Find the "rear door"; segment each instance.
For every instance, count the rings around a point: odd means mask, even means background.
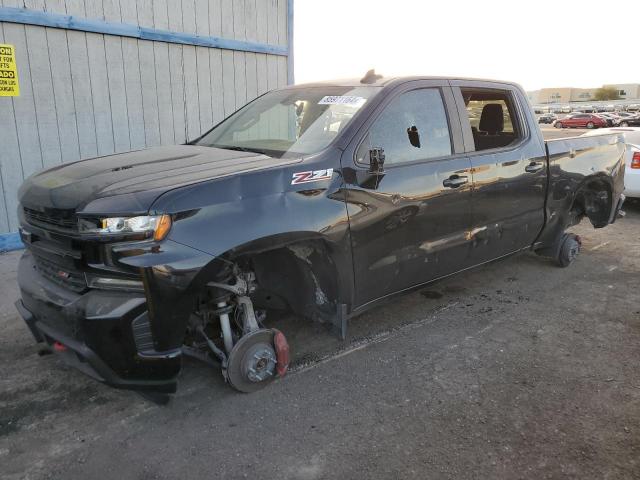
[[[451,81],[459,109],[462,127],[472,168],[474,183],[472,202],[471,257],[476,265],[522,249],[532,244],[543,226],[546,182],[547,178],[546,157],[543,144],[539,135],[530,129],[535,126],[535,119],[522,95],[514,85],[475,81]]]
[[[390,92],[363,125],[342,157],[346,187],[345,194],[349,215],[355,276],[355,306],[361,306],[384,296],[459,270],[468,264],[466,234],[471,222],[471,194],[472,180],[469,160],[464,153],[459,119],[450,87],[446,81],[424,81],[406,82]],[[371,173],[369,161],[370,150],[375,147],[384,149],[386,159],[383,172]]]

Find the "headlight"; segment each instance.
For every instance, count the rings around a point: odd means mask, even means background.
[[[106,277],[102,277],[86,274],[87,285],[91,288],[110,290],[122,290],[142,292],[144,291],[144,286],[142,281],[129,279]]]
[[[141,233],[153,234],[154,240],[158,241],[164,239],[169,231],[171,226],[171,217],[168,215],[159,215],[155,216],[117,217],[99,219],[96,221],[85,219],[79,219],[79,230],[81,233],[103,235]]]

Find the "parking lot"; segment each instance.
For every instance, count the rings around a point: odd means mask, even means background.
[[[293,373],[270,387],[251,395],[238,394],[225,386],[219,372],[189,361],[182,375],[178,393],[167,406],[158,406],[131,392],[112,390],[65,366],[55,355],[41,355],[11,304],[18,296],[15,279],[19,251],[0,256],[0,463],[2,478],[109,479],[196,478],[364,478],[539,479],[544,478],[627,479],[640,478],[640,375],[636,364],[640,354],[640,313],[637,299],[640,288],[640,204],[628,203],[627,217],[606,229],[594,230],[585,222],[574,229],[583,238],[583,250],[577,262],[566,270],[530,253],[470,271],[402,297],[351,321],[349,340],[343,344],[321,327],[287,323],[294,356]]]

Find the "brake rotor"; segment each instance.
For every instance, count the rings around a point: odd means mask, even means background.
[[[268,329],[259,329],[244,336],[236,343],[229,354],[226,375],[227,379],[232,387],[239,391],[247,393],[253,392],[263,388],[273,381],[277,375],[276,369],[277,359],[274,344],[275,331]]]

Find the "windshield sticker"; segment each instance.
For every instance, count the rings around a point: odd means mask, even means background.
[[[359,107],[365,103],[366,99],[362,97],[354,96],[325,96],[317,103],[320,105],[343,105],[355,107]]]
[[[333,168],[328,169],[312,171],[298,172],[294,173],[292,178],[291,185],[295,185],[312,182],[331,179],[333,174]]]

